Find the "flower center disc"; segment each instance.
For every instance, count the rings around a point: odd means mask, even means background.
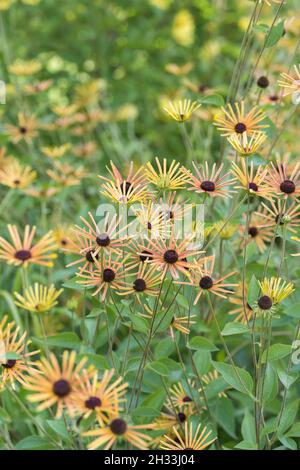
[[[133,287],[135,291],[140,292],[144,291],[146,288],[146,282],[141,278],[139,278],[135,280],[133,284]]]
[[[96,243],[100,246],[105,247],[109,245],[110,243],[110,239],[107,233],[101,233],[103,234],[99,234],[96,239]]]
[[[178,260],[178,255],[176,251],[172,249],[168,250],[164,253],[164,261],[169,264],[173,264],[177,262]]]
[[[244,133],[247,129],[246,125],[244,123],[238,122],[235,126],[235,128],[234,128],[236,132],[240,134]]]
[[[250,182],[248,186],[250,190],[252,190],[256,192],[258,191],[258,187],[256,183],[252,182]]]
[[[215,183],[211,181],[203,181],[200,186],[202,190],[209,192],[213,192],[215,189]]]
[[[100,399],[101,398],[99,398],[95,396],[92,396],[85,401],[85,405],[88,409],[93,410],[97,407],[100,407],[102,403]]]
[[[286,194],[293,194],[291,193],[295,192],[296,187],[293,181],[289,180],[284,180],[280,185],[280,190]]]
[[[112,282],[115,278],[116,274],[115,273],[112,269],[108,268],[105,268],[103,272],[103,280],[106,282]]]
[[[265,295],[261,297],[260,297],[258,301],[258,306],[263,310],[268,310],[272,307],[273,303],[272,300],[269,296]]]
[[[67,381],[63,379],[56,381],[53,386],[53,390],[54,394],[58,396],[60,398],[62,398],[68,395],[71,391],[71,387],[68,381]]]
[[[2,364],[2,367],[8,369],[10,369],[14,367],[17,361],[13,359],[9,359],[11,360],[7,360],[6,363]]]
[[[112,432],[116,435],[124,435],[127,429],[127,424],[124,420],[120,419],[114,419],[110,424],[110,428]]]
[[[208,276],[203,276],[205,277],[202,277],[199,283],[199,285],[202,289],[206,290],[212,288],[213,286],[213,282],[212,278]]]
[[[139,256],[141,262],[146,262],[144,261],[148,260],[152,259],[152,253],[150,251],[144,250],[143,249],[141,256],[140,254],[140,258]]]
[[[184,413],[180,412],[177,414],[178,421],[181,423],[185,422],[186,420],[186,415]]]
[[[90,252],[89,250],[86,254],[86,260],[89,262],[93,263],[95,262],[94,256],[93,258],[93,253],[95,253],[91,250]],[[98,258],[98,253],[95,257],[97,260]]]
[[[249,227],[248,232],[249,235],[253,238],[257,236],[258,234],[258,229],[255,227]]]
[[[15,258],[22,261],[25,261],[31,258],[31,252],[28,250],[20,250],[15,253]]]

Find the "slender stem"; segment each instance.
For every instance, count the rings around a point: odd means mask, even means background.
[[[219,325],[213,305],[211,301],[210,294],[208,293],[207,297],[211,312],[216,326],[219,337],[222,343],[228,357],[234,369],[237,378],[245,393],[253,399],[255,400],[255,398],[252,394],[245,386],[245,385],[242,380],[234,362],[231,354],[224,339]]]

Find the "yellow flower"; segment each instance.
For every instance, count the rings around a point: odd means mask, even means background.
[[[129,443],[138,449],[145,450],[148,448],[149,442],[153,439],[148,435],[140,431],[142,430],[152,428],[152,424],[138,425],[130,425],[121,417],[117,416],[104,426],[85,432],[83,436],[89,436],[97,438],[88,444],[88,449],[94,450],[100,447],[104,447],[104,450],[109,450],[117,441],[124,441]]]
[[[67,187],[76,185],[80,184],[82,179],[87,176],[87,174],[83,166],[74,167],[74,166],[68,163],[64,163],[59,161],[54,161],[54,170],[47,170],[47,175],[61,187]]]
[[[236,225],[228,223],[226,225],[226,222],[221,220],[213,224],[212,230],[210,231],[214,231],[219,234],[220,238],[225,239],[223,240],[229,239],[233,236],[237,229]]]
[[[12,4],[13,4],[14,0],[0,0],[0,11],[4,11],[9,9]]]
[[[263,111],[254,106],[250,111],[246,112],[245,108],[245,104],[243,101],[239,103],[235,103],[233,107],[230,103],[225,107],[221,107],[221,113],[215,116],[214,125],[217,126],[218,130],[222,132],[221,135],[224,136],[238,135],[247,134],[252,135],[264,128],[270,127],[266,124],[260,124],[266,117]]]
[[[75,102],[79,107],[83,107],[89,105],[97,103],[99,101],[100,93],[103,87],[103,83],[99,80],[93,80],[86,83],[80,84],[75,87]]]
[[[194,112],[198,109],[200,108],[201,104],[196,102],[197,101],[191,102],[191,100],[184,99],[186,100],[181,100],[177,102],[169,102],[168,105],[163,108],[165,112],[175,120],[179,122],[183,122],[189,119]]]
[[[76,364],[76,352],[64,351],[62,357],[62,364],[60,365],[55,355],[50,352],[49,359],[43,358],[35,363],[37,369],[34,371],[30,371],[30,375],[26,381],[25,388],[33,393],[27,397],[28,401],[35,403],[39,403],[37,407],[37,411],[42,411],[56,405],[56,418],[60,418],[65,408],[67,409],[70,416],[74,416],[74,410],[72,402],[75,393],[75,388],[81,380],[80,374],[88,358],[83,358]]]
[[[194,65],[192,62],[189,62],[181,66],[175,63],[170,63],[165,66],[165,70],[170,73],[174,75],[186,75],[193,69]]]
[[[42,236],[37,243],[33,244],[33,239],[36,232],[36,227],[25,226],[23,240],[22,239],[16,225],[8,225],[8,229],[11,239],[11,243],[2,237],[0,237],[0,260],[4,260],[10,265],[27,267],[30,263],[42,266],[53,267],[53,260],[58,256],[51,250],[55,250],[57,246],[51,232],[49,232]]]
[[[157,168],[156,170],[152,165],[151,162],[147,162],[146,168],[145,172],[147,180],[158,188],[162,190],[163,189],[175,190],[184,188],[187,181],[190,177],[184,172],[182,164],[173,160],[172,160],[168,169],[167,164],[167,159],[163,158],[162,165],[157,156],[155,159]]]
[[[16,126],[12,125],[6,125],[6,129],[13,143],[15,144],[24,139],[27,143],[31,143],[32,139],[38,135],[37,131],[39,126],[37,120],[32,116],[27,115],[21,112],[18,115],[18,123]]]
[[[276,306],[290,295],[295,291],[293,283],[289,283],[281,278],[271,277],[273,278],[264,278],[259,284],[261,291],[261,295],[257,301],[256,308],[258,313],[265,317],[270,317],[274,314],[276,310]]]
[[[180,432],[174,426],[173,429],[174,437],[167,435],[164,436],[160,443],[160,448],[169,451],[173,450],[177,451],[194,450],[198,451],[203,450],[213,443],[216,438],[211,438],[211,431],[207,431],[206,425],[203,429],[199,423],[198,427],[194,431],[192,423],[189,424],[185,421],[184,429],[184,433]]]
[[[294,64],[294,75],[283,73],[281,74],[282,80],[278,81],[278,85],[284,89],[284,96],[286,96],[290,94],[299,93],[300,91],[300,63],[298,66]]]
[[[39,313],[47,311],[54,307],[57,303],[57,299],[64,289],[56,290],[53,284],[49,287],[45,286],[35,282],[34,287],[31,286],[25,290],[23,296],[16,292],[14,294],[17,300],[15,302],[16,305],[26,310]]]
[[[53,236],[57,244],[61,250],[66,252],[73,253],[78,253],[78,243],[76,243],[76,239],[74,231],[71,226],[69,226],[65,224],[63,224],[56,226],[53,230]]]
[[[125,401],[124,394],[125,396],[128,384],[123,382],[121,376],[113,380],[114,370],[105,370],[101,380],[97,371],[91,372],[85,369],[84,368],[81,379],[76,386],[74,395],[71,400],[75,414],[87,417],[94,411],[98,421],[102,426],[112,418],[117,416],[120,408],[120,404]]]
[[[149,0],[149,3],[158,8],[162,10],[167,10],[170,6],[173,1],[174,0]]]
[[[61,117],[69,117],[74,115],[78,108],[77,105],[73,104],[72,104],[68,106],[58,105],[54,106],[52,110],[53,110],[54,113]]]
[[[37,174],[30,166],[25,166],[21,165],[19,161],[14,158],[10,163],[6,164],[6,165],[0,172],[0,184],[13,188],[23,189],[28,187],[36,178]]]
[[[39,4],[41,0],[21,0],[23,4],[34,6]]]
[[[125,104],[120,107],[113,113],[111,117],[117,121],[124,121],[137,118],[138,114],[138,109],[135,105],[128,103],[129,104]]]
[[[45,155],[51,158],[60,158],[65,155],[67,151],[71,148],[71,145],[69,144],[64,144],[64,145],[49,147],[42,147],[41,149],[44,154]]]
[[[27,340],[26,332],[20,335],[20,328],[15,326],[14,322],[7,323],[7,316],[4,316],[0,323],[0,390],[9,381],[13,389],[15,381],[19,382],[24,385],[26,382],[26,373],[34,372],[34,362],[30,360],[30,356],[37,354],[39,351],[28,352],[28,347],[32,341]]]
[[[294,290],[294,283],[289,283],[281,278],[271,277],[273,278],[264,278],[264,280],[259,283],[263,296],[268,297],[271,299],[272,304],[277,304],[284,300],[290,295],[291,295]],[[257,303],[260,304],[261,297]]]
[[[41,67],[42,67],[40,62],[36,60],[27,61],[23,61],[19,60],[10,65],[8,68],[10,73],[11,73],[18,76],[30,76],[40,71]]]
[[[240,156],[245,157],[252,155],[258,152],[260,148],[267,138],[266,134],[262,132],[258,132],[254,134],[249,138],[246,132],[240,135],[234,134],[230,135],[227,139],[228,141]]]
[[[172,35],[176,42],[184,47],[188,47],[194,43],[195,29],[195,25],[193,17],[191,13],[185,9],[181,9],[175,16],[173,21],[172,30]]]

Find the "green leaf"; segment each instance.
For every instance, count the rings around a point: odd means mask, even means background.
[[[276,372],[272,367],[270,364],[267,364],[264,383],[263,398],[263,402],[266,403],[273,400],[277,395],[278,391],[278,381]]]
[[[58,435],[65,440],[69,440],[71,438],[70,437],[66,428],[66,427],[65,423],[61,420],[47,420],[46,422],[49,427],[54,431],[54,433]]]
[[[265,350],[262,356],[262,362],[265,363],[267,359],[270,362],[278,360],[283,358],[290,354],[291,350],[291,345],[287,345],[278,343],[273,345],[269,348],[269,352],[267,354],[267,350]]]
[[[295,420],[297,415],[299,404],[299,400],[297,399],[286,406],[282,415],[281,421],[279,426],[278,431],[279,434],[283,434],[285,431],[291,427]]]
[[[242,441],[236,445],[235,448],[243,450],[257,450],[257,445],[252,442],[244,441]]]
[[[160,409],[162,406],[166,398],[166,394],[165,390],[158,390],[148,395],[142,403],[142,407],[155,408]]]
[[[300,422],[297,422],[293,424],[291,428],[287,434],[288,437],[295,437],[300,438]]]
[[[242,393],[251,394],[253,389],[253,381],[251,375],[245,370],[237,367],[233,367],[232,365],[221,363],[213,361],[213,364],[217,371],[221,374],[225,381],[235,389]]]
[[[212,342],[205,338],[200,336],[194,336],[189,342],[188,347],[189,349],[198,350],[211,351],[215,351],[219,350]]]
[[[17,450],[53,450],[56,448],[45,438],[37,435],[33,435],[28,437],[27,437],[18,442],[15,446]]]
[[[85,357],[87,357],[90,364],[94,365],[97,369],[102,370],[109,369],[110,367],[109,361],[108,361],[106,357],[101,355],[89,353],[85,353],[83,354],[79,354],[78,356],[78,360],[80,360]]]
[[[285,369],[283,368],[278,367],[277,370],[278,377],[280,381],[284,386],[285,388],[289,389],[291,386],[297,379],[299,375],[299,373],[297,372],[291,372],[291,371],[287,374]]]
[[[197,371],[200,376],[204,375],[208,372],[211,367],[211,356],[210,352],[204,351],[198,351],[193,354],[193,360],[195,364]]]
[[[159,375],[163,376],[167,376],[169,375],[169,371],[167,367],[164,363],[162,359],[160,360],[154,361],[148,364],[147,363],[146,369],[149,369],[153,371]]]
[[[81,346],[82,342],[78,336],[75,333],[71,332],[64,332],[55,335],[49,336],[47,338],[47,345],[50,347],[59,347],[69,349],[77,349]],[[41,345],[45,344],[45,339],[41,337],[39,338],[33,338],[33,341],[38,344]]]
[[[188,310],[189,308],[189,303],[186,297],[183,295],[179,293],[180,294],[177,294],[176,300],[180,306],[181,306],[185,309]]]
[[[0,421],[5,422],[11,422],[12,420],[8,413],[4,408],[0,408]]]
[[[137,331],[141,333],[147,333],[149,330],[148,323],[146,319],[138,316],[133,315],[131,318],[131,321],[126,322],[122,323],[129,327],[131,326],[132,323],[133,330]]]
[[[284,22],[282,19],[277,25],[273,26],[271,31],[267,39],[266,43],[265,48],[269,48],[272,47],[277,44],[278,41],[282,38],[284,31]]]
[[[135,418],[141,418],[139,417],[154,419],[160,414],[160,409],[158,409],[151,407],[140,406],[132,411],[132,416],[135,420]]]
[[[174,341],[170,338],[165,338],[158,342],[154,350],[155,358],[158,359],[162,357],[168,357],[174,350]]]
[[[248,409],[246,409],[244,417],[242,424],[241,431],[244,440],[253,444],[256,445],[256,439],[255,422],[254,418],[251,414]]]
[[[231,437],[236,438],[235,431],[235,426],[234,407],[232,401],[227,398],[223,397],[218,399],[216,409],[216,418],[219,424]]]
[[[226,324],[222,331],[222,335],[225,336],[241,334],[248,333],[249,331],[248,327],[246,325],[236,322],[231,322]]]
[[[201,103],[201,104],[214,106],[217,107],[221,107],[225,105],[225,103],[224,98],[220,95],[216,94],[212,94],[204,97],[199,100]]]
[[[300,302],[297,303],[293,305],[288,305],[284,310],[284,312],[285,314],[294,318],[300,318]]]
[[[248,303],[251,307],[252,309],[254,308],[254,304],[256,303],[259,296],[260,291],[260,287],[258,282],[255,276],[253,275],[250,282],[249,286],[248,297]]]
[[[211,381],[205,386],[205,394],[208,400],[209,399],[214,398],[218,396],[220,392],[222,392],[228,388],[228,386],[224,379],[221,376]]]
[[[297,450],[297,444],[294,440],[289,437],[285,436],[279,436],[279,441],[287,448],[291,450]]]

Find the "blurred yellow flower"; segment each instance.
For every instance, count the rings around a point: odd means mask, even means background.
[[[45,155],[51,158],[60,158],[65,155],[67,151],[71,148],[71,145],[69,144],[64,144],[64,145],[49,147],[42,147],[41,149],[44,155]]]
[[[37,174],[30,166],[25,166],[20,164],[19,160],[13,159],[10,163],[6,164],[4,168],[0,172],[0,184],[13,188],[23,189],[28,187],[36,178]]]
[[[21,0],[22,2],[23,3],[27,5],[34,6],[39,4],[41,0]]]
[[[172,35],[176,42],[184,47],[188,47],[194,43],[195,35],[195,26],[194,19],[191,13],[185,9],[181,9],[175,16],[173,21],[172,30]]]
[[[213,231],[219,234],[220,238],[225,240],[231,238],[237,230],[237,226],[235,224],[227,223],[224,219],[213,224],[211,228],[211,232]]]
[[[74,115],[74,114],[77,110],[77,105],[73,104],[67,106],[59,105],[54,106],[52,110],[53,110],[54,113],[61,117],[68,117]]]
[[[191,62],[189,62],[181,66],[175,63],[170,63],[165,66],[165,70],[170,73],[174,75],[185,75],[189,73],[194,67],[194,64]]]
[[[17,60],[8,67],[9,72],[15,75],[20,76],[30,76],[40,71],[42,66],[40,62],[36,60],[26,61]]]
[[[113,114],[114,119],[118,121],[122,121],[137,118],[138,114],[138,109],[135,105],[128,103],[129,104],[125,104],[117,109]]]
[[[98,102],[100,97],[100,93],[103,88],[103,83],[99,80],[93,80],[86,83],[80,84],[75,87],[75,97],[74,102],[80,107],[84,107]]]
[[[6,130],[8,133],[12,142],[16,144],[20,141],[23,140],[29,143],[38,135],[38,123],[36,119],[32,116],[26,114],[21,111],[18,115],[18,125],[6,125]]]
[[[14,0],[0,0],[0,11],[8,10],[12,4],[13,4]]]
[[[162,10],[167,10],[170,6],[173,1],[174,0],[149,0],[149,3],[158,8]]]

